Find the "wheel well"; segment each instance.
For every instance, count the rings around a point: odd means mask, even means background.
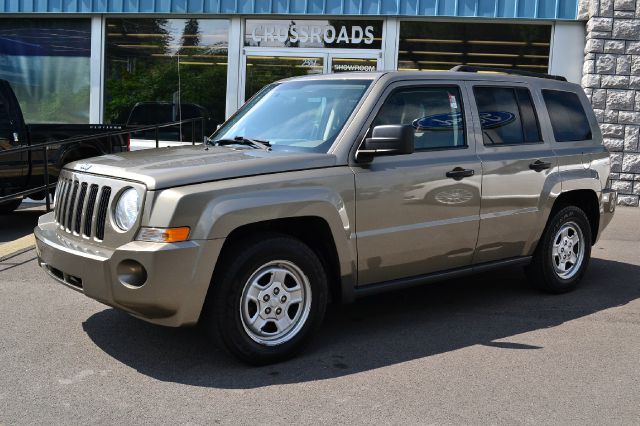
[[[275,233],[284,234],[299,239],[311,248],[321,260],[327,272],[327,278],[329,286],[331,301],[339,301],[341,297],[341,285],[339,261],[335,244],[329,225],[323,218],[312,216],[299,217],[278,219],[258,222],[242,226],[232,231],[226,239],[221,252],[220,259],[231,246],[236,246],[260,233]]]
[[[596,193],[592,190],[583,189],[585,190],[575,190],[562,193],[556,200],[549,217],[550,220],[556,212],[565,207],[570,206],[574,206],[578,207],[584,211],[590,223],[592,238],[592,245],[596,241],[599,228],[599,222],[600,218],[599,209],[599,203]]]

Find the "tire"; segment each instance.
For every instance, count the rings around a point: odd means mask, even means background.
[[[525,270],[529,281],[538,288],[546,292],[556,294],[566,293],[575,289],[581,280],[587,268],[590,258],[592,242],[592,237],[590,223],[584,211],[574,205],[563,208],[552,216],[535,251],[531,264]]]
[[[327,307],[328,289],[326,274],[318,257],[308,246],[295,238],[278,234],[270,234],[228,249],[221,258],[223,270],[215,272],[207,298],[202,324],[210,335],[219,342],[233,355],[247,363],[255,365],[265,365],[285,360],[293,356],[306,344],[321,325]]]
[[[20,199],[11,200],[6,202],[0,203],[0,214],[9,214],[16,210],[20,205],[22,201],[21,197]]]

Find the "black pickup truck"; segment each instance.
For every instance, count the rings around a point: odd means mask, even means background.
[[[85,136],[90,138],[77,142],[50,146],[48,152],[48,164],[49,182],[54,184],[62,167],[69,162],[110,153],[129,151],[129,134],[105,135],[105,133],[122,130],[124,126],[114,125],[70,124],[25,124],[20,106],[14,93],[8,82],[0,79],[0,198],[38,187],[44,185],[44,161],[42,148],[11,153],[5,152],[15,148],[32,147],[36,148],[46,142],[58,141]],[[14,211],[21,204],[21,197],[0,203],[0,214]],[[43,199],[46,193],[42,191],[28,196],[33,199]]]

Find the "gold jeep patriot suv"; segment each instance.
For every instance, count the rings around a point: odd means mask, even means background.
[[[336,74],[289,79],[267,85],[201,145],[113,154],[69,164],[60,175],[54,211],[41,217],[35,231],[39,264],[55,280],[89,297],[150,322],[170,326],[202,324],[227,350],[248,363],[263,364],[285,359],[300,349],[321,325],[328,301],[350,302],[362,296],[509,265],[523,265],[531,282],[547,292],[560,293],[574,289],[586,272],[592,246],[612,217],[617,194],[606,186],[611,163],[596,118],[582,89],[556,76],[484,73],[467,66],[449,72]]]

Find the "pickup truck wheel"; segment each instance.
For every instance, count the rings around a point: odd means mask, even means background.
[[[19,207],[22,201],[22,199],[15,199],[17,200],[12,200],[1,203],[0,204],[0,214],[7,214],[11,213]]]
[[[306,344],[322,322],[326,309],[328,292],[327,279],[321,262],[313,251],[299,240],[287,236],[273,235],[235,248],[223,258],[229,262],[220,275],[216,274],[206,307],[205,326],[234,355],[250,364],[262,365],[281,361],[292,356]]]
[[[580,208],[573,206],[568,206],[557,212],[550,221],[538,245],[531,264],[526,269],[529,280],[536,286],[546,292],[559,294],[573,290],[579,283],[586,270],[590,258],[592,237],[588,218]]]

